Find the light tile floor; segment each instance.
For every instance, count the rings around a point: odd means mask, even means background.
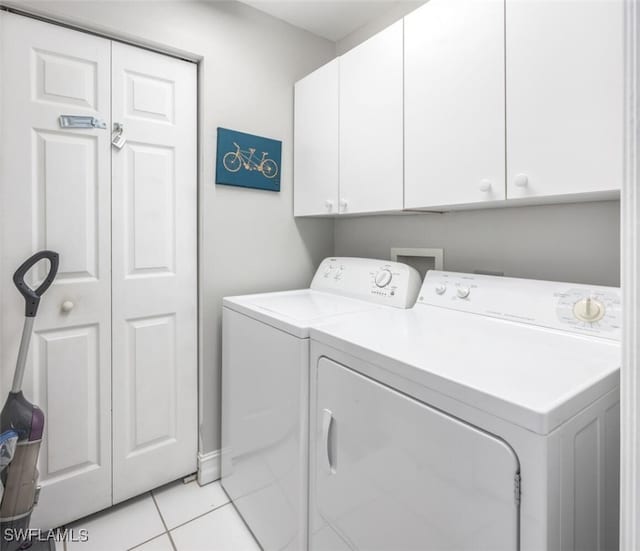
[[[69,541],[64,544],[64,551],[261,551],[260,548],[218,482],[201,487],[195,482],[185,483],[178,481],[79,521],[65,528],[72,529],[77,540],[81,529],[88,530],[88,542]]]

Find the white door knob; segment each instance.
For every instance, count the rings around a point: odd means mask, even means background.
[[[491,181],[487,179],[482,179],[479,185],[479,189],[480,191],[485,193],[490,191],[492,187],[492,185]]]
[[[325,202],[325,206],[328,211],[331,212],[333,209],[333,201],[329,200],[326,200]]]
[[[67,313],[69,313],[74,307],[74,303],[71,301],[67,300],[62,303],[61,308],[62,312]]]
[[[516,175],[514,181],[515,186],[520,187],[518,188],[523,188],[527,187],[529,182],[528,177],[526,174],[521,173],[521,174]]]
[[[340,202],[341,211],[344,212],[347,210],[348,206],[348,201],[345,199],[341,199]]]

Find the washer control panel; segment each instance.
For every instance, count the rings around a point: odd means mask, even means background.
[[[421,282],[420,276],[414,268],[401,263],[370,259],[343,257],[334,257],[323,260],[316,273],[311,284],[312,289],[330,292],[374,302],[402,308],[409,308],[414,305],[420,288]]]
[[[550,328],[620,340],[621,334],[621,293],[619,288],[512,278],[450,272],[430,271],[426,276],[416,304],[437,306]]]

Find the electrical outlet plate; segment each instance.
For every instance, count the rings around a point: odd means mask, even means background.
[[[407,264],[417,269],[423,279],[429,270],[444,270],[444,249],[440,248],[407,248],[393,247],[391,250],[391,260]]]

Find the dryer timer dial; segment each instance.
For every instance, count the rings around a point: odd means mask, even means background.
[[[581,321],[591,323],[599,321],[604,317],[606,310],[605,305],[600,301],[591,297],[586,297],[579,300],[574,304],[573,313],[576,318]]]

